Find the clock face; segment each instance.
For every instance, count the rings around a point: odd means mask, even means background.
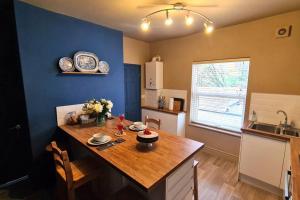
[[[104,61],[100,61],[99,64],[99,71],[102,73],[108,73],[110,69],[108,63]]]

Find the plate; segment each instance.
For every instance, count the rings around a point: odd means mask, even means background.
[[[64,57],[59,60],[59,65],[60,69],[64,72],[71,72],[75,70],[75,68],[73,64],[73,60],[71,58],[67,57]]]
[[[129,126],[129,129],[132,131],[142,131],[146,129],[148,127],[145,125],[144,124],[142,129],[140,129],[136,128],[133,124]]]
[[[110,69],[110,68],[107,62],[103,61],[100,61],[99,64],[99,71],[102,73],[108,73]]]
[[[152,143],[156,142],[159,138],[159,136],[157,132],[151,131],[150,130],[151,134],[149,135],[145,135],[143,131],[139,131],[136,138],[137,140],[138,141],[142,143]]]
[[[103,136],[108,138],[104,141],[102,142],[97,142],[93,141],[93,138],[92,137],[88,139],[87,143],[90,145],[95,146],[96,146],[100,145],[105,144],[111,141],[113,139],[109,136]]]
[[[144,131],[139,131],[137,135],[142,138],[153,138],[158,137],[158,133],[153,131],[149,131],[152,133],[148,135],[144,134]]]
[[[76,69],[81,72],[97,72],[99,68],[99,60],[97,56],[93,53],[81,51],[75,53],[74,58],[74,64]]]

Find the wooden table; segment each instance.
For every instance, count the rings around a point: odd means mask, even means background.
[[[111,136],[114,139],[118,138],[113,134],[117,132],[116,126],[117,118],[106,122],[105,126],[101,127],[82,127],[78,125],[73,126],[67,125],[58,126],[62,130],[100,158],[105,160],[110,165],[116,169],[122,174],[134,182],[146,192],[162,181],[182,164],[189,159],[192,158],[195,153],[205,146],[204,144],[193,140],[172,135],[162,131],[157,131],[159,134],[159,139],[155,144],[151,151],[141,151],[137,149],[136,132],[129,131],[125,131],[126,135],[121,137],[127,141],[101,151],[98,150],[94,147],[87,144],[87,140],[95,133],[101,132]],[[126,124],[131,124],[131,121],[126,121]]]

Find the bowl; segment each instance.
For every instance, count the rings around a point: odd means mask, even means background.
[[[93,135],[93,140],[99,142],[103,142],[105,139],[105,134],[101,133],[97,133]]]

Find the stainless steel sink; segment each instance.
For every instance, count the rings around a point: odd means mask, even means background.
[[[272,133],[277,133],[278,131],[278,127],[275,125],[267,124],[259,123],[255,123],[253,124],[249,127],[249,128],[261,131]]]
[[[299,137],[299,133],[300,131],[297,129],[286,129],[288,130],[283,130],[283,134],[286,135],[294,136],[295,137]]]
[[[298,137],[300,136],[300,130],[295,128],[290,127],[286,129],[283,129],[282,127],[270,124],[258,123],[254,123],[248,128],[261,131],[270,133],[279,134],[287,135],[291,136]]]

